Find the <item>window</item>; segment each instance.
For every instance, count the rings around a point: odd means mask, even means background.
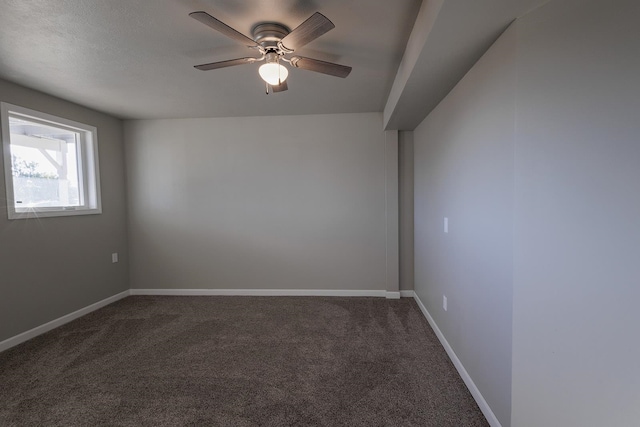
[[[0,103],[8,217],[14,219],[37,217],[94,214],[101,213],[97,141],[97,128],[69,120],[6,103]]]

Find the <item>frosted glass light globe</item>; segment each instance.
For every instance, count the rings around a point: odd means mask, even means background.
[[[275,62],[265,63],[259,67],[259,73],[262,79],[270,85],[272,86],[276,86],[285,81],[288,76],[288,72],[287,68]]]

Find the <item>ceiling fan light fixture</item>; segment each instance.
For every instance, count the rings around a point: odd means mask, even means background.
[[[288,76],[288,72],[287,68],[282,65],[278,63],[265,63],[259,67],[259,72],[260,76],[264,81],[273,86],[276,86],[280,84],[285,81]]]
[[[289,73],[287,68],[280,64],[281,60],[289,63],[292,67],[316,72],[345,79],[350,73],[353,68],[343,65],[299,56],[287,57],[299,48],[304,46],[335,27],[331,21],[319,12],[315,13],[293,30],[277,22],[261,22],[252,28],[252,39],[248,37],[203,11],[197,11],[188,14],[193,18],[224,35],[250,48],[257,49],[261,55],[260,57],[247,57],[196,65],[196,69],[205,71],[261,61],[265,61],[263,65],[259,67],[259,75],[266,83],[266,93],[268,94],[270,90],[274,93],[289,90],[286,81]]]
[[[272,86],[277,86],[286,80],[288,76],[288,72],[287,68],[280,64],[278,55],[274,53],[268,53],[266,56],[266,63],[260,66],[258,71],[261,78],[267,83]]]

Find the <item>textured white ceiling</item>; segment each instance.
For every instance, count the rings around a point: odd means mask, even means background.
[[[0,77],[123,118],[174,118],[377,112],[383,111],[387,129],[413,129],[440,101],[486,50],[511,21],[548,0],[165,0],[0,0]],[[266,96],[257,71],[259,63],[208,71],[195,70],[193,65],[248,56],[256,53],[189,17],[188,13],[202,9],[248,36],[258,22],[277,21],[293,29],[318,10],[334,22],[335,28],[296,52],[301,55],[352,66],[353,70],[349,77],[342,79],[299,69],[290,69],[289,91]]]
[[[420,0],[243,0],[110,0],[98,1],[76,0],[3,0],[0,4],[0,77],[124,118],[161,118],[333,113],[382,111],[420,5]],[[249,36],[251,27],[260,21],[277,21],[294,28],[316,11],[323,12],[337,27],[301,49],[298,54],[352,66],[353,70],[347,80],[293,68],[288,79],[289,91],[267,96],[254,64],[209,71],[195,70],[192,65],[253,55],[254,51],[246,48],[189,17],[189,12],[203,10]]]
[[[385,129],[413,130],[449,92],[510,24],[516,19],[547,2],[547,0],[426,0],[420,10],[395,82],[384,110]]]

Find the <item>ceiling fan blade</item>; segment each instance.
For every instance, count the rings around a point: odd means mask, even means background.
[[[197,11],[189,14],[189,16],[217,31],[232,39],[250,47],[258,46],[258,44],[253,40],[232,28],[226,24],[203,11]]]
[[[291,65],[297,68],[313,71],[337,77],[345,78],[350,74],[352,67],[342,65],[310,58],[295,56],[290,61]]]
[[[228,67],[238,65],[256,62],[257,58],[248,57],[244,58],[241,58],[211,63],[198,65],[194,66],[196,69],[205,71],[210,70]]]
[[[309,43],[335,27],[335,26],[330,20],[320,13],[316,12],[309,18],[301,24],[281,40],[280,44],[289,51],[293,51]]]
[[[282,92],[288,90],[288,85],[286,81],[282,82],[279,84],[281,85],[271,86],[271,89],[273,93]]]

